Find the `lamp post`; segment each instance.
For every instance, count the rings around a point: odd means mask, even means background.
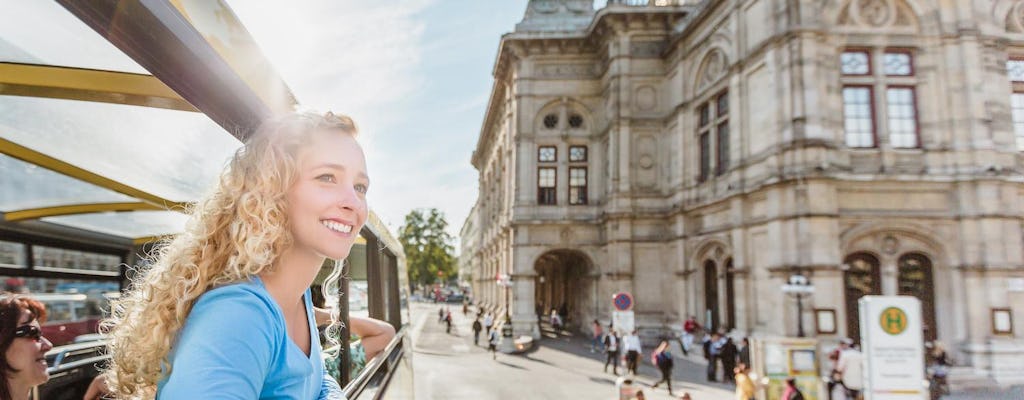
[[[505,291],[505,318],[507,324],[511,324],[510,312],[509,289],[511,285],[511,277],[507,274],[500,274],[497,279],[496,283],[500,286],[504,287]]]
[[[795,296],[797,301],[798,337],[805,337],[805,333],[803,323],[803,319],[802,300],[805,295],[810,295],[814,293],[815,289],[814,287],[805,276],[799,273],[795,273],[788,278],[787,284],[782,286],[782,292]]]

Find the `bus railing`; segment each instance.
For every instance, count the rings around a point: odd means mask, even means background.
[[[384,393],[380,388],[385,388],[397,369],[399,363],[406,355],[406,340],[409,331],[408,327],[403,327],[379,355],[370,360],[357,377],[347,384],[343,390],[346,399],[380,399]]]

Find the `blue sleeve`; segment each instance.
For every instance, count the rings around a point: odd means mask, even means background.
[[[271,309],[264,299],[251,292],[234,288],[209,292],[198,301],[190,313],[174,347],[171,373],[158,392],[159,399],[175,400],[214,399],[255,399],[259,397],[263,384],[274,361],[276,331],[282,329],[274,320]]]
[[[345,400],[344,394],[341,387],[329,373],[325,368],[322,383],[318,400]]]

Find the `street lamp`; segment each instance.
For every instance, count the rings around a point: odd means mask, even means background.
[[[799,337],[805,337],[805,333],[803,324],[802,307],[802,300],[803,296],[813,294],[815,290],[814,286],[809,281],[805,276],[799,273],[795,273],[788,278],[787,284],[782,286],[782,292],[795,296],[797,301],[798,336]]]
[[[510,312],[509,289],[511,285],[511,277],[507,274],[500,274],[497,278],[497,285],[504,287],[505,291],[505,299],[506,323],[511,324]]]

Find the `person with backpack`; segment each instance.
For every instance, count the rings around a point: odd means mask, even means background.
[[[673,396],[671,382],[672,370],[674,366],[674,361],[671,353],[669,349],[669,345],[668,341],[663,340],[653,353],[652,357],[655,365],[658,368],[662,375],[662,379],[653,385],[653,388],[657,388],[662,382],[667,382],[668,394]]]
[[[483,327],[482,326],[482,322],[481,324],[480,320],[478,316],[474,321],[472,325],[472,329],[474,333],[474,345],[477,346],[478,344],[479,337]]]
[[[784,390],[782,395],[781,400],[804,400],[804,397],[801,391],[796,387],[796,382],[794,377],[790,377],[786,379],[786,386]]]

